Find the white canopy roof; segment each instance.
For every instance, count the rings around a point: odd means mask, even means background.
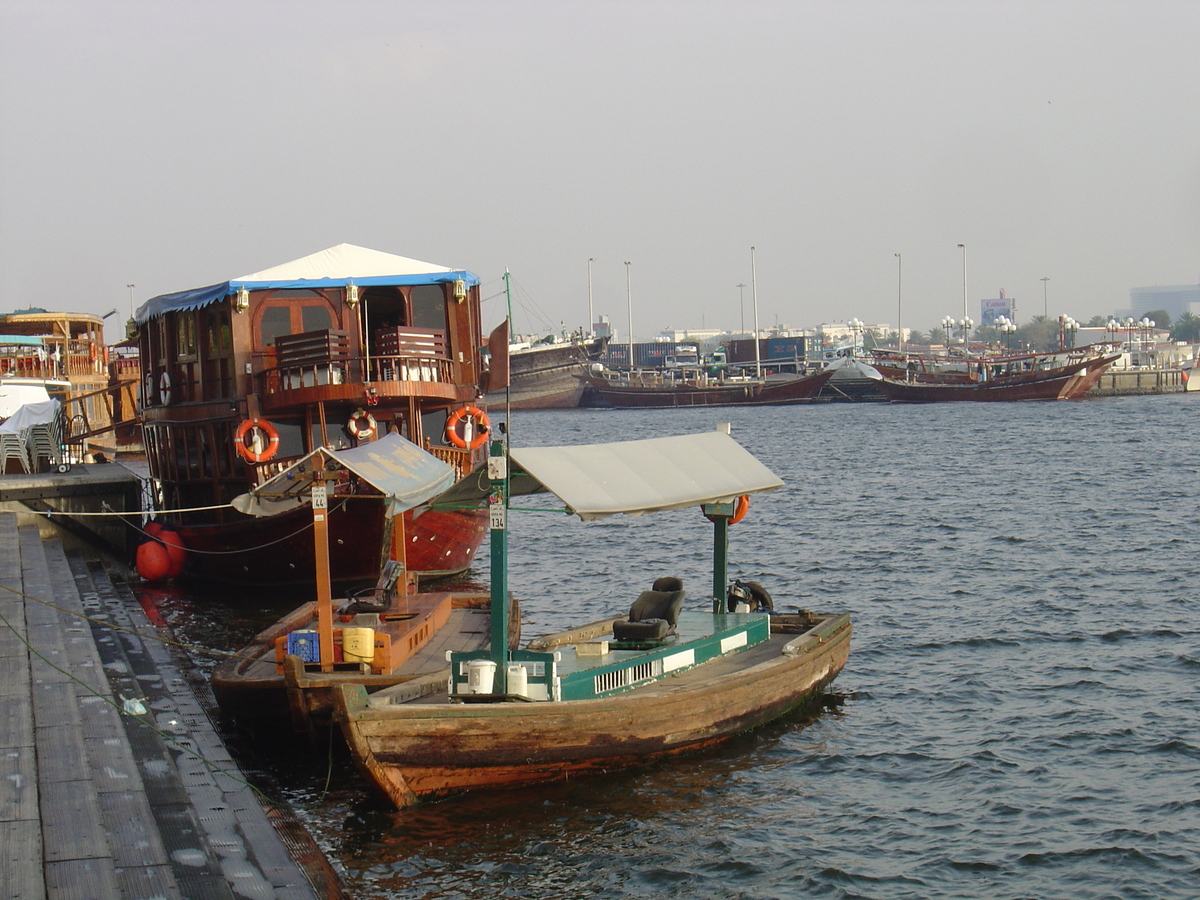
[[[587,521],[621,513],[637,515],[720,502],[727,503],[744,494],[778,490],[784,483],[725,432],[714,431],[698,434],[605,444],[511,449],[510,491],[515,495],[550,491],[566,504],[570,512]],[[437,499],[437,503],[473,503],[485,496],[489,485],[483,473],[463,481]]]
[[[339,280],[404,275],[421,275],[451,272],[450,268],[346,243],[342,244],[254,273],[231,279],[232,284],[247,282],[270,282],[329,279]]]
[[[391,513],[396,514],[414,508],[446,490],[453,483],[455,472],[453,468],[394,432],[360,447],[338,451],[322,448],[313,451],[251,492],[234,498],[233,506],[241,512],[257,516],[271,515],[286,511],[307,502],[311,492],[313,471],[317,468],[345,467],[392,500]]]

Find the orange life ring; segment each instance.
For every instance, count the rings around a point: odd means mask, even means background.
[[[247,418],[239,425],[235,433],[235,445],[240,456],[247,462],[255,464],[270,460],[277,453],[279,445],[279,436],[275,427],[268,420],[256,418]],[[256,436],[251,446],[247,444],[246,438],[254,432],[260,432],[261,439]],[[255,447],[263,447],[257,451]]]
[[[742,495],[737,498],[733,515],[729,519],[729,524],[736,524],[744,518],[748,511],[750,504],[750,500],[749,495]]]
[[[736,498],[733,514],[728,518],[728,524],[736,524],[744,518],[748,511],[750,504],[750,500],[749,495],[741,495]],[[714,517],[706,514],[706,517],[711,521],[715,521]]]
[[[359,407],[351,415],[346,426],[348,433],[357,440],[367,440],[373,437],[377,429],[377,423],[373,416]]]
[[[490,421],[485,412],[474,406],[465,406],[452,413],[447,420],[445,431],[446,438],[450,444],[461,449],[476,449],[480,447],[486,442],[490,429]],[[459,425],[468,417],[477,421],[475,432],[474,436],[468,441],[464,436],[459,434]]]

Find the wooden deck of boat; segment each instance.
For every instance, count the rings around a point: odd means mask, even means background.
[[[16,515],[0,512],[0,717],[0,896],[18,898],[231,898],[305,898],[342,896],[335,879],[313,872],[324,867],[309,858],[303,871],[289,851],[312,855],[316,849],[293,836],[282,837],[272,822],[280,818],[278,810],[268,814],[228,753],[168,645],[135,635],[155,632],[126,586],[110,581],[99,564],[68,556],[56,541],[42,542],[35,527],[18,527]],[[145,713],[123,714],[119,709],[126,700],[141,702]]]

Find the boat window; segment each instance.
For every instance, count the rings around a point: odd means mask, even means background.
[[[446,436],[446,421],[448,417],[448,411],[444,409],[437,409],[421,412],[421,424],[423,436],[431,446],[450,446]]]
[[[264,310],[260,322],[260,333],[259,342],[260,346],[273,346],[278,336],[291,334],[290,311],[286,306],[270,306]]]
[[[446,306],[444,288],[440,285],[417,285],[411,289],[412,327],[445,330],[447,326]]]
[[[176,313],[176,349],[179,358],[195,358],[197,352],[196,327],[194,314],[190,312]]]
[[[300,333],[330,330],[333,326],[329,311],[324,305],[318,306],[306,306],[301,307],[302,324]]]
[[[214,359],[229,355],[232,350],[232,338],[229,312],[227,308],[214,307],[207,310],[206,318],[207,338],[207,358]]]
[[[278,337],[333,329],[335,325],[332,307],[327,299],[317,292],[304,290],[282,290],[273,293],[262,305],[258,321],[258,338],[256,344],[259,349],[273,346]]]
[[[283,459],[301,456],[306,452],[304,444],[304,430],[302,425],[283,422],[273,420],[272,424],[274,424],[279,435],[279,443],[278,458]]]

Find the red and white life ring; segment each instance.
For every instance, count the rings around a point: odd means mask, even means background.
[[[458,409],[450,415],[446,422],[445,435],[448,442],[457,448],[474,450],[482,446],[486,441],[490,432],[490,421],[485,412],[474,406],[467,406]]]
[[[160,403],[163,405],[169,405],[171,402],[171,394],[172,386],[169,371],[165,370],[161,374],[159,383]]]
[[[279,435],[274,426],[267,419],[247,418],[241,422],[235,433],[235,445],[238,453],[247,462],[256,464],[270,460],[277,453],[279,446]],[[247,444],[247,437],[252,439]]]
[[[377,423],[373,416],[361,408],[357,408],[351,415],[347,423],[346,430],[352,437],[359,441],[370,440],[377,432]]]

